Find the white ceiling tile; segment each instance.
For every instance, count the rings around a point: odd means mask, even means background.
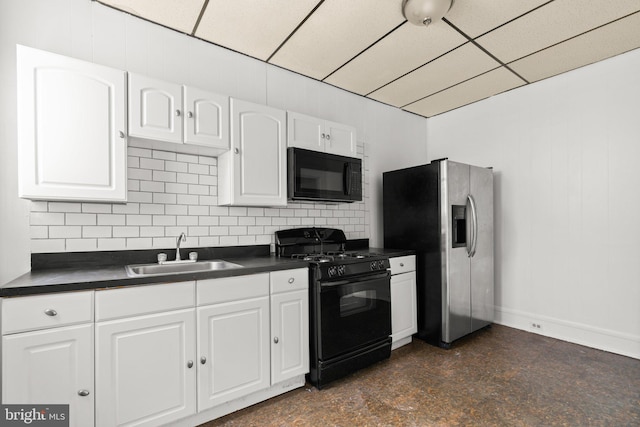
[[[403,75],[466,42],[466,39],[444,22],[439,22],[427,27],[416,26],[407,22],[402,26],[330,76],[325,81],[353,92],[364,95]]]
[[[509,64],[509,66],[529,81],[537,81],[555,75],[629,51],[640,47],[640,12],[595,30]]]
[[[500,64],[480,49],[471,43],[467,43],[451,52],[427,64],[415,71],[370,94],[369,97],[391,105],[401,107],[423,97],[427,96],[492,69],[500,66]]]
[[[177,30],[181,32],[190,34],[193,30],[203,6],[205,0],[99,0],[99,2],[132,14]]]
[[[274,56],[270,62],[296,72],[318,79],[323,79],[332,72],[404,21],[400,0],[326,0]]]
[[[477,77],[423,99],[407,106],[403,109],[427,117],[436,115],[480,100],[525,84],[521,79],[505,68],[501,67]]]
[[[502,61],[507,63],[587,31],[597,26],[602,25],[634,12],[640,9],[640,1],[636,0],[555,0],[532,12],[477,39],[478,43]]]
[[[224,0],[210,0],[196,32],[196,36],[212,42],[246,54],[265,61],[295,29],[302,20],[310,13],[320,0],[297,0],[293,2],[289,0],[236,0],[232,1]]]
[[[550,0],[456,0],[453,6],[445,17],[453,24],[469,36],[474,38],[507,22],[545,3]]]

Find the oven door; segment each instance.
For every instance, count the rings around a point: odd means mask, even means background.
[[[312,200],[345,202],[362,201],[362,188],[361,159],[347,157],[326,153],[313,151],[297,148],[288,148],[288,198],[292,200]]]
[[[386,271],[383,273],[349,280],[328,282],[321,282],[318,312],[321,319],[319,323],[319,346],[318,350],[319,359],[325,362],[333,358],[352,351],[377,341],[387,339],[391,333],[390,280],[390,273]]]

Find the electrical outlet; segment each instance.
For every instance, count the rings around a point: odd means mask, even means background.
[[[538,323],[532,322],[531,324],[531,328],[537,330],[542,330],[542,325]]]

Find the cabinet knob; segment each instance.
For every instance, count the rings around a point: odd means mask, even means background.
[[[193,112],[189,111],[187,115],[189,119],[190,118],[193,118],[194,114],[193,116]]]
[[[322,139],[325,139],[326,137],[325,133],[322,133],[321,136]]]
[[[204,365],[205,364],[206,364],[207,359],[205,358],[207,357],[203,356],[200,359],[200,363]]]
[[[181,116],[181,112],[178,108],[175,113],[177,117],[180,117]]]
[[[278,337],[274,337],[274,340],[273,340],[276,345],[279,341]]]
[[[57,315],[57,311],[53,309],[47,309],[43,311],[47,316],[51,316],[52,317]]]
[[[288,283],[291,284],[293,284],[295,280],[296,279],[292,277],[288,279]]]
[[[327,140],[330,140],[331,139],[331,135],[329,134],[327,134],[326,137]]]
[[[123,131],[119,131],[119,137],[122,139],[126,138],[125,137],[125,133]]]
[[[80,390],[78,392],[79,397],[80,396],[87,396],[91,393],[88,390],[84,389]]]
[[[239,149],[237,148],[235,148],[234,151],[235,154],[239,154]]]
[[[189,369],[193,367],[193,363],[194,364],[192,360],[190,360],[187,362],[187,366]]]
[[[399,263],[400,267],[404,267],[404,263],[400,263],[400,265]]]

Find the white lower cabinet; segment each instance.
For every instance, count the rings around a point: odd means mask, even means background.
[[[308,273],[308,269],[297,269],[271,273],[271,383],[274,384],[298,375],[305,375],[309,370],[309,352]]]
[[[195,353],[195,327],[194,308],[96,323],[96,426],[158,426],[194,414],[196,410],[195,399],[196,369],[194,365]]]
[[[69,404],[69,427],[94,426],[93,324],[79,325],[8,335],[2,337],[2,404]]]
[[[93,291],[83,291],[1,299],[2,359],[2,404],[69,404],[69,425],[79,427],[94,426],[94,340]]]
[[[390,285],[391,289],[392,333],[392,349],[394,349],[411,342],[411,338],[413,334],[417,333],[417,296],[415,264],[415,255],[395,257],[390,259],[391,269],[391,281]]]
[[[127,426],[196,425],[304,385],[304,376],[309,370],[308,341],[308,268],[267,273],[185,282],[1,299],[2,331],[2,403],[70,404],[70,425],[79,427],[104,426]]]
[[[270,383],[269,370],[269,300],[266,296],[218,304],[198,308],[198,357],[199,361],[198,396],[198,410],[203,410],[268,387]]]

